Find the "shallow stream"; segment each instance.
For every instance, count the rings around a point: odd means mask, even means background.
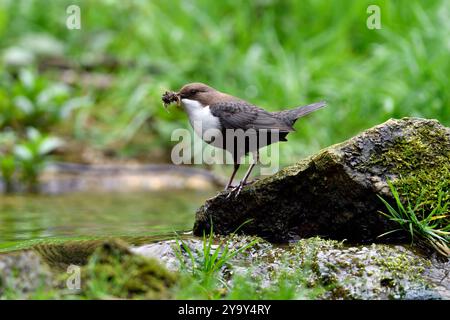
[[[6,251],[23,248],[40,241],[59,241],[73,239],[91,239],[107,237],[144,238],[165,238],[173,236],[175,231],[184,231],[192,228],[196,209],[203,203],[205,199],[213,195],[212,191],[185,190],[167,191],[156,192],[102,193],[74,193],[58,195],[10,196],[0,195],[0,251]]]

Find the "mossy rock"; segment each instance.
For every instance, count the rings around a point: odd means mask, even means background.
[[[88,264],[82,268],[82,292],[86,297],[95,299],[102,298],[145,299],[167,299],[171,298],[171,292],[170,288],[176,284],[177,280],[177,276],[174,272],[169,271],[157,260],[133,254],[126,243],[118,240],[103,243],[100,247],[98,247],[89,259]]]
[[[177,281],[176,273],[168,271],[157,259],[149,258],[134,254],[130,251],[129,246],[125,241],[118,239],[109,239],[107,240],[80,240],[36,245],[34,249],[52,269],[61,275],[59,280],[62,290],[69,275],[66,268],[70,265],[75,265],[81,267],[81,290],[75,293],[77,297],[92,299],[116,298],[129,299],[171,299],[171,288]]]
[[[39,255],[32,251],[21,251],[10,253],[0,254],[0,299],[23,299],[34,298],[33,295],[36,291],[48,291],[52,290],[56,282],[56,277],[47,264],[43,261]]]
[[[417,198],[417,191],[423,187],[428,191],[425,197],[431,207],[437,196],[436,190],[448,187],[450,179],[450,129],[441,125],[438,121],[416,118],[404,118],[399,120],[393,119],[372,128],[344,142],[327,148],[314,155],[280,171],[274,175],[258,181],[244,188],[239,196],[227,198],[227,191],[209,200],[197,211],[193,234],[200,235],[210,230],[212,221],[214,232],[221,234],[228,234],[233,232],[247,220],[253,219],[238,231],[259,236],[272,242],[286,242],[308,237],[318,236],[357,243],[382,242],[396,242],[406,240],[405,234],[397,233],[381,238],[377,236],[398,227],[380,214],[385,208],[378,195],[392,202],[387,180],[392,181],[400,191],[400,195]]]

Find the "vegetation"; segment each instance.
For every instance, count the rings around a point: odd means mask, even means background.
[[[285,166],[326,146],[345,140],[360,131],[393,117],[415,116],[436,119],[450,127],[448,78],[450,67],[448,38],[450,2],[443,0],[352,0],[345,3],[323,0],[252,1],[164,0],[141,1],[87,0],[5,0],[0,2],[0,187],[7,192],[34,192],[38,190],[39,176],[51,161],[170,163],[171,133],[178,128],[190,128],[186,116],[174,107],[169,113],[162,107],[161,94],[167,90],[176,90],[187,82],[200,81],[274,111],[324,99],[329,106],[299,122],[288,143],[278,144],[280,165]],[[287,255],[264,257],[251,261],[266,262],[276,258],[283,267],[254,275],[255,268],[246,267],[249,272],[234,272],[230,266],[240,258],[245,259],[262,244],[254,239],[238,247],[214,238],[212,233],[204,236],[202,250],[194,252],[187,241],[178,239],[180,272],[174,273],[160,266],[156,261],[134,256],[120,242],[83,255],[85,281],[80,295],[74,295],[44,284],[26,298],[139,298],[277,299],[318,298],[326,291],[338,297],[353,297],[338,286],[336,278],[319,276],[317,258],[320,249],[327,241],[300,242]],[[107,199],[93,195],[78,195],[69,203],[62,196],[60,206],[49,208],[56,203],[40,198],[3,197],[0,202],[0,251],[25,248],[46,241],[55,221],[62,235],[84,240],[86,234],[102,237],[113,232],[116,237],[131,230],[137,235],[166,231],[171,226],[183,229],[191,225],[191,213],[202,195],[178,197],[168,193],[163,195],[144,196],[136,194],[124,201],[118,196]],[[399,138],[393,152],[374,160],[373,164],[388,164],[393,157],[407,159],[391,172],[400,178],[389,184],[396,204],[384,199],[387,210],[384,214],[411,235],[413,241],[429,244],[442,254],[449,255],[450,147],[443,143],[439,133],[422,132],[424,137],[436,139],[431,147],[424,146],[419,139]],[[372,31],[366,27],[367,7],[374,4],[380,6],[382,29]],[[81,30],[70,30],[65,25],[68,5],[78,5],[81,10]],[[23,298],[18,290],[7,288],[0,298]],[[211,166],[211,170],[226,175],[224,166]],[[392,263],[399,275],[405,261]],[[70,245],[64,247],[71,259],[75,256]],[[417,175],[408,175],[420,165]]]
[[[250,248],[258,242],[257,238],[236,250],[231,250],[227,243],[221,243],[218,245],[214,245],[214,237],[213,228],[211,228],[208,236],[203,235],[203,248],[202,253],[200,256],[200,261],[196,260],[192,251],[187,243],[181,239],[177,239],[177,250],[178,248],[177,256],[179,259],[183,270],[186,270],[196,276],[204,274],[206,277],[214,276],[227,264],[236,256]],[[183,248],[190,258],[190,267],[184,261],[183,254],[180,249]]]
[[[447,257],[450,257],[450,217],[449,213],[450,207],[450,200],[443,201],[444,196],[448,196],[448,190],[439,190],[437,201],[433,204],[433,208],[430,212],[430,203],[423,198],[427,191],[426,189],[422,189],[421,193],[415,203],[411,203],[407,197],[405,205],[394,185],[389,181],[389,186],[396,203],[397,209],[391,206],[388,201],[380,197],[387,209],[389,213],[381,213],[391,220],[399,224],[400,229],[393,230],[382,235],[402,230],[409,233],[412,241],[417,240],[426,243],[437,250],[441,254]]]
[[[320,239],[310,239],[300,242],[290,250],[277,250],[271,251],[265,242],[259,238],[230,236],[217,240],[212,232],[203,236],[203,244],[201,250],[192,249],[187,241],[177,240],[177,257],[180,264],[180,282],[175,291],[176,298],[183,299],[249,299],[253,300],[266,299],[313,299],[319,297],[325,292],[326,284],[314,279],[314,258],[321,246],[330,246],[334,245],[333,241],[328,242]],[[241,271],[235,269],[236,265],[242,265]]]
[[[129,298],[164,299],[170,298],[169,288],[175,284],[177,280],[176,274],[170,272],[155,259],[148,259],[137,255],[133,255],[128,249],[127,245],[118,241],[108,242],[99,247],[90,258],[88,264],[84,267],[83,292],[85,298],[97,299],[114,298]]]
[[[61,123],[68,118],[72,110],[80,106],[82,101],[77,98],[70,98],[71,91],[69,87],[61,84],[50,83],[48,79],[28,69],[21,69],[16,74],[2,73],[0,80],[1,85],[0,90],[0,172],[4,182],[6,192],[18,191],[22,190],[34,192],[38,191],[38,176],[48,163],[50,154],[62,145],[62,140],[55,137],[50,133],[54,126]],[[20,188],[16,180],[23,184]]]
[[[187,291],[194,295],[200,293],[206,298],[210,299],[215,297],[219,298],[225,293],[228,288],[224,275],[224,271],[229,265],[235,257],[244,252],[258,243],[258,239],[254,239],[243,245],[237,248],[230,248],[227,240],[222,241],[218,244],[215,244],[215,236],[211,227],[209,235],[203,234],[202,243],[202,249],[198,252],[194,252],[187,242],[178,237],[176,243],[176,255],[181,266],[181,272],[187,275],[184,280],[184,285],[195,289]],[[188,263],[185,260],[185,254],[189,257]],[[187,293],[181,293],[184,295]]]
[[[47,132],[68,118],[73,110],[82,106],[80,99],[71,97],[73,90],[67,85],[50,81],[47,77],[40,75],[35,71],[28,69],[18,69],[20,70],[4,73],[2,73],[0,95],[1,99],[0,110],[0,129],[7,128],[21,134],[28,127],[33,127],[42,131]]]
[[[106,241],[88,242],[68,242],[55,245],[39,246],[39,256],[31,251],[23,251],[0,257],[2,263],[0,277],[0,299],[9,299],[168,299],[178,298],[185,299],[360,299],[380,298],[400,299],[411,293],[418,298],[424,294],[430,299],[429,282],[423,275],[426,269],[432,267],[429,260],[424,259],[408,250],[400,250],[384,245],[375,245],[359,247],[349,247],[340,242],[315,238],[305,239],[286,247],[277,247],[255,237],[241,236],[216,237],[213,241],[217,246],[208,245],[210,238],[209,234],[203,242],[192,239],[183,239],[190,251],[178,251],[178,259],[173,260],[173,251],[162,255],[166,265],[171,271],[155,260],[132,254],[127,244],[121,240],[110,239]],[[208,261],[219,251],[217,262],[226,245],[230,253],[241,252],[212,272],[203,262]],[[80,267],[80,288],[69,288],[66,284],[76,285],[72,272],[66,272],[69,266],[74,264]],[[195,261],[197,268],[193,271],[190,261]],[[210,249],[208,259],[202,255]],[[244,251],[239,249],[254,242]],[[14,259],[22,263],[13,263]],[[179,241],[177,245],[184,247]],[[31,273],[29,265],[33,266]]]
[[[178,109],[168,114],[161,106],[161,94],[167,89],[176,89],[186,82],[203,81],[221,90],[242,97],[271,110],[303,104],[325,98],[330,106],[298,124],[298,132],[290,137],[291,142],[280,145],[280,162],[284,166],[323,147],[345,139],[359,131],[392,117],[417,116],[436,118],[448,126],[450,117],[446,109],[449,105],[448,76],[450,69],[446,39],[450,28],[445,14],[449,9],[447,1],[352,1],[344,5],[327,1],[261,1],[242,3],[232,1],[214,2],[204,0],[190,1],[108,1],[60,0],[50,4],[43,0],[2,1],[0,8],[0,48],[1,52],[0,131],[30,127],[62,137],[67,143],[62,159],[87,161],[75,146],[95,150],[98,154],[117,159],[166,162],[172,145],[170,134],[174,128],[188,127],[185,117]],[[70,30],[65,27],[66,7],[74,4],[81,6],[82,30]],[[366,28],[367,7],[371,4],[380,5],[382,27],[379,31]],[[28,86],[31,78],[35,78],[34,85]],[[213,170],[225,170],[220,165]]]
[[[59,147],[63,143],[60,139],[40,132],[32,127],[28,127],[23,138],[18,138],[15,133],[9,131],[5,133],[0,133],[0,142],[4,142],[0,147],[0,169],[5,185],[5,192],[11,192],[20,189],[15,182],[16,178],[23,184],[22,190],[33,192],[38,191],[38,179],[39,175],[49,161],[49,154]]]

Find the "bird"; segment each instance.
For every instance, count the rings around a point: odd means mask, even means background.
[[[237,197],[245,185],[252,171],[259,160],[259,149],[270,144],[281,141],[287,141],[286,135],[296,130],[292,127],[298,119],[310,113],[326,106],[326,102],[322,101],[286,110],[275,112],[269,112],[258,106],[232,95],[221,92],[203,83],[196,82],[183,85],[178,92],[166,91],[162,98],[165,107],[174,101],[183,107],[196,134],[200,136],[205,142],[214,146],[228,151],[232,156],[234,168],[231,176],[224,190],[230,190],[228,197],[233,193]],[[236,186],[231,185],[242,162],[241,158],[251,152],[254,160],[250,165],[244,176]]]

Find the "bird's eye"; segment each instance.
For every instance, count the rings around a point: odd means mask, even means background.
[[[191,89],[190,92],[191,95],[195,95],[198,91],[195,89]]]

